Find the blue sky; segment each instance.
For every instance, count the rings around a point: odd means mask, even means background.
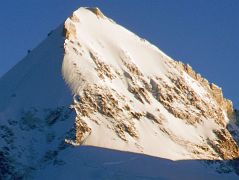
[[[235,105],[239,108],[239,84],[238,80],[239,58],[239,0],[198,0],[196,1],[188,0],[103,0],[22,0],[7,0],[1,1],[0,12],[0,77],[26,55],[28,49],[32,49],[46,37],[48,32],[55,28],[61,23],[76,9],[81,6],[97,6],[108,16],[140,36],[147,39],[158,47],[174,59],[189,63],[194,69],[200,73],[210,81],[217,84],[223,88],[225,96],[233,100]]]

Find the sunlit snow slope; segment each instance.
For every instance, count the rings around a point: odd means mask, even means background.
[[[62,25],[55,30],[36,48],[32,51],[0,80],[0,179],[113,179],[117,178],[128,179],[146,179],[150,178],[163,179],[176,179],[180,177],[184,179],[190,179],[195,173],[199,179],[207,178],[236,179],[237,175],[233,173],[234,169],[231,162],[238,158],[239,152],[236,140],[238,132],[235,122],[235,117],[232,102],[224,98],[221,88],[209,82],[194,71],[190,66],[173,60],[147,41],[137,36],[108,18],[97,8],[80,8]],[[210,169],[206,169],[204,160],[221,160],[216,162],[220,169],[216,165]],[[153,169],[145,169],[144,164],[155,165]],[[191,173],[186,173],[184,169],[190,169]],[[171,170],[178,175],[173,177]],[[228,129],[233,133],[233,138]],[[161,170],[156,170],[159,165]],[[227,174],[219,175],[218,172]]]
[[[231,116],[233,109],[231,102],[223,98],[220,88],[213,84],[205,83],[206,79],[200,78],[198,74],[193,75],[193,70],[189,71],[189,66],[173,60],[148,42],[125,29],[103,15],[99,9],[85,9],[81,8],[73,13],[72,17],[65,22],[66,35],[65,48],[65,54],[63,64],[63,76],[75,95],[73,108],[75,108],[77,114],[76,123],[76,142],[71,142],[129,151],[146,153],[150,155],[172,159],[229,159],[237,157],[239,152],[237,145],[226,128],[228,121],[228,116]]]

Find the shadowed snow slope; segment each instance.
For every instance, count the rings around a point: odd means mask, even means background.
[[[15,178],[34,179],[111,179],[119,178],[124,179],[178,179],[176,178],[191,179],[194,174],[199,179],[209,178],[214,179],[237,179],[235,166],[239,151],[235,136],[239,133],[234,121],[234,115],[232,102],[224,98],[221,90],[218,86],[211,84],[188,65],[175,61],[166,55],[153,45],[117,24],[112,20],[108,18],[97,8],[80,8],[68,19],[48,36],[45,41],[32,51],[0,80],[0,179],[11,179]],[[234,138],[227,128],[234,132]]]
[[[101,148],[84,146],[86,147],[68,149],[62,156],[69,163],[59,166],[50,165],[49,169],[44,169],[37,172],[36,179],[57,179],[61,180],[68,179],[81,179],[80,177],[84,177],[83,179],[135,179],[139,180],[152,179],[158,180],[179,179],[193,179],[197,180],[212,179],[236,179],[239,177],[235,174],[226,173],[216,167],[208,168],[208,164],[215,164],[220,162],[213,161],[191,160],[170,161],[171,160],[144,155]],[[51,173],[53,172],[59,172],[57,173]]]

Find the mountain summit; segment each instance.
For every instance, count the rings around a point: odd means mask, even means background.
[[[61,25],[48,36],[46,40],[31,52],[11,70],[0,79],[0,168],[0,178],[61,179],[87,179],[102,178],[110,179],[118,177],[125,179],[131,178],[140,179],[155,178],[178,179],[170,174],[169,168],[178,169],[187,167],[185,163],[175,166],[174,162],[191,161],[194,166],[190,167],[193,172],[204,178],[237,178],[234,160],[239,157],[239,150],[237,140],[239,134],[232,102],[224,98],[221,88],[207,80],[193,70],[190,66],[174,60],[162,52],[158,48],[119,25],[107,17],[97,8],[80,8]],[[152,172],[137,164],[148,161],[160,168],[165,165],[169,170]],[[219,170],[213,166],[210,170],[205,167],[204,160],[215,162]],[[190,180],[192,174],[188,173],[179,176]],[[134,169],[128,170],[132,165],[138,167],[138,171]],[[121,160],[114,160],[117,156]],[[108,160],[104,162],[105,155]]]

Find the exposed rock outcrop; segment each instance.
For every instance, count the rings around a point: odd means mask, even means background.
[[[105,16],[104,15],[98,7],[93,7],[95,8],[86,8],[88,9],[94,13],[98,18],[104,18]]]
[[[224,98],[222,90],[223,89],[213,83],[209,83],[209,81],[201,76],[200,74],[194,71],[192,67],[188,64],[185,64],[180,61],[178,61],[177,64],[178,67],[183,70],[187,73],[193,78],[199,82],[201,83],[201,85],[205,87],[212,95],[215,99],[219,105],[221,107],[226,110],[227,113],[229,118],[231,119],[235,118],[234,115],[234,110],[232,101],[228,99]]]

